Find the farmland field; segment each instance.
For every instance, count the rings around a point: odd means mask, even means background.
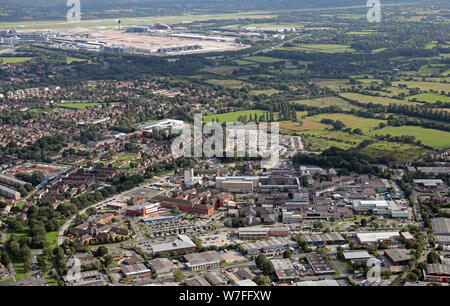
[[[412,81],[398,81],[396,82],[392,82],[393,86],[397,86],[399,84],[406,84],[408,88],[418,88],[422,90],[427,90],[446,91],[446,92],[450,91],[450,86],[449,84],[433,82]]]
[[[367,118],[358,117],[353,115],[347,114],[334,113],[332,114],[322,114],[310,117],[313,120],[320,121],[325,118],[335,120],[339,120],[343,122],[345,126],[353,129],[360,128],[363,132],[367,132],[371,130],[376,127],[378,127],[380,123],[385,122],[384,120],[373,119]]]
[[[448,132],[432,129],[425,128],[414,126],[403,126],[399,127],[388,127],[370,132],[369,135],[385,135],[389,134],[393,136],[399,136],[403,135],[414,136],[424,144],[428,145],[435,148],[441,148],[450,147],[450,133]]]
[[[372,96],[355,93],[341,93],[340,96],[350,99],[358,101],[358,102],[367,104],[369,103],[386,105],[386,106],[392,103],[407,105],[410,105],[411,103],[407,101],[403,100],[395,99],[387,97],[382,97]]]
[[[336,106],[340,107],[342,110],[347,111],[353,109],[359,109],[359,107],[353,105],[348,102],[341,99],[337,97],[324,97],[322,98],[299,100],[293,101],[294,103],[304,105],[319,107],[324,108],[322,107]]]
[[[302,51],[312,53],[336,53],[355,52],[355,50],[351,48],[347,45],[331,44],[310,44],[308,45],[303,45],[295,47],[291,47],[281,48],[281,50],[296,51]]]
[[[249,86],[252,84],[243,81],[237,80],[224,80],[216,79],[212,79],[207,81],[208,83],[213,85],[226,87],[233,88],[241,88],[245,86]]]
[[[241,60],[248,61],[259,63],[272,63],[284,61],[286,60],[271,57],[261,56],[254,56],[250,57],[246,57]]]
[[[395,143],[389,142],[376,142],[362,149],[362,152],[367,154],[373,157],[392,157],[398,160],[413,160],[427,153],[427,150],[421,147],[415,145]]]
[[[418,101],[423,102],[434,103],[438,101],[445,102],[450,102],[450,97],[445,96],[436,94],[424,93],[422,94],[420,94],[408,97],[407,99],[409,100],[413,100],[414,99]]]
[[[0,63],[21,63],[26,62],[32,59],[31,57],[0,57]]]
[[[246,110],[244,111],[240,111],[227,113],[219,114],[204,116],[203,119],[204,122],[211,122],[213,118],[214,120],[219,119],[220,124],[221,123],[226,122],[237,122],[239,116],[247,115],[249,117],[250,115],[254,116],[255,113],[259,116],[263,115],[263,114],[267,113],[267,111],[255,110]],[[275,112],[274,115],[275,120],[276,120],[278,116]]]

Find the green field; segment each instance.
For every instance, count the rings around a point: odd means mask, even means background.
[[[113,164],[112,162],[112,167],[116,167],[121,163],[125,161],[130,161],[136,156],[133,154],[125,154],[121,156],[117,158],[117,159]]]
[[[26,62],[32,59],[31,57],[0,57],[0,63],[21,63]]]
[[[219,119],[220,124],[221,123],[228,122],[237,122],[239,116],[247,115],[248,119],[251,114],[254,118],[254,114],[256,114],[260,116],[268,112],[264,111],[258,110],[246,110],[244,111],[240,111],[227,113],[219,114],[204,116],[203,119],[204,122],[211,122],[213,118],[214,120]],[[278,116],[277,113],[274,113],[274,119],[276,120]]]
[[[450,102],[450,97],[436,94],[424,93],[422,94],[420,94],[408,97],[407,100],[413,101],[414,99],[421,102],[434,103],[438,101],[445,102]]]
[[[379,104],[387,106],[391,103],[407,105],[410,105],[411,103],[407,101],[403,100],[395,99],[387,97],[382,97],[365,95],[357,93],[341,93],[340,96],[350,99],[355,100],[361,103],[367,104],[371,103],[375,104]]]
[[[345,34],[350,35],[359,35],[364,36],[368,35],[377,34],[377,32],[375,32],[372,30],[366,30],[362,31],[358,31],[348,32]]]
[[[336,53],[355,52],[355,50],[351,48],[347,45],[331,44],[309,44],[307,45],[303,45],[295,47],[280,48],[282,49],[280,50],[295,51],[302,51],[310,53]]]
[[[360,107],[352,105],[352,104],[337,97],[324,97],[322,98],[311,99],[299,100],[293,101],[294,103],[304,105],[313,106],[323,108],[323,107],[336,106],[340,107],[342,110],[347,111],[353,109],[359,109]]]
[[[378,142],[370,145],[364,148],[362,152],[370,156],[375,157],[392,157],[398,160],[408,161],[416,159],[422,156],[428,152],[427,150],[421,147],[414,145],[397,143],[387,142]]]
[[[77,58],[71,57],[67,57],[66,59],[66,63],[68,64],[72,64],[74,62],[86,62],[86,60],[89,64],[91,62],[90,60]]]
[[[312,120],[316,120],[318,122],[325,118],[335,120],[339,120],[343,122],[345,126],[354,129],[359,128],[365,133],[379,126],[380,123],[385,123],[385,121],[376,119],[358,117],[353,115],[347,114],[335,113],[330,114],[322,114],[310,117]]]
[[[215,79],[211,79],[206,82],[212,85],[227,87],[232,88],[241,88],[245,86],[251,86],[251,84],[243,81],[237,80],[230,80],[226,79],[226,80]]]
[[[259,63],[272,63],[284,61],[286,60],[271,57],[261,56],[252,56],[250,57],[242,58],[242,60],[247,61]]]
[[[281,91],[274,89],[265,89],[263,90],[253,90],[249,92],[251,95],[255,95],[256,96],[264,94],[265,95],[270,96],[274,94],[278,93]]]
[[[413,81],[395,81],[397,82],[392,82],[393,86],[397,86],[399,84],[406,84],[408,88],[418,88],[422,90],[432,90],[449,92],[450,88],[449,84],[433,82]]]
[[[93,103],[59,103],[55,104],[56,106],[64,108],[73,109],[84,109],[95,106],[100,105],[100,103],[96,103],[92,102]]]
[[[446,148],[450,147],[450,132],[447,132],[433,129],[429,129],[416,126],[409,126],[393,127],[389,126],[382,129],[375,130],[370,132],[369,135],[385,135],[389,134],[393,136],[402,136],[400,135],[414,136],[424,144],[428,145],[434,148]]]

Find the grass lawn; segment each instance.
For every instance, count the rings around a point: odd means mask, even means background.
[[[8,232],[7,235],[7,240],[9,240],[12,235],[15,235],[19,240],[22,237],[31,235],[28,233],[30,232],[25,231],[21,232],[16,232],[12,233]]]
[[[21,201],[19,202],[15,205],[21,209],[26,205],[26,201]]]
[[[402,135],[415,136],[417,140],[421,140],[423,144],[429,145],[434,148],[445,148],[450,147],[450,132],[443,131],[439,130],[431,129],[415,126],[409,126],[393,127],[389,126],[382,129],[372,131],[368,135],[385,135],[389,134],[393,136],[400,136]]]
[[[31,57],[0,57],[0,63],[19,63],[26,62],[32,59]]]
[[[49,242],[52,249],[58,246],[57,241],[58,243],[58,231],[54,231],[56,232],[48,232],[46,235],[46,240]]]
[[[64,108],[73,109],[84,109],[95,106],[100,105],[100,103],[96,103],[92,102],[94,103],[57,103],[56,106]]]
[[[118,158],[113,164],[112,162],[112,167],[116,167],[117,166],[121,163],[125,161],[129,161],[133,159],[136,156],[133,154],[125,154],[119,157]]]
[[[16,274],[15,275],[16,281],[26,278],[30,276],[30,272],[26,272],[25,274],[24,267],[24,263],[19,261],[20,260],[13,259],[12,262],[13,263]]]

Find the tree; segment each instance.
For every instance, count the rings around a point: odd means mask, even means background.
[[[113,261],[113,260],[112,256],[108,255],[104,257],[104,267],[107,268]]]
[[[288,249],[290,250],[287,250],[283,252],[283,258],[290,258],[288,259],[292,258],[292,250]]]
[[[172,208],[172,212],[177,215],[180,213],[179,208],[175,205],[173,205]]]
[[[367,219],[363,218],[362,218],[360,222],[361,226],[363,226],[363,227],[367,225]]]
[[[108,249],[106,247],[102,246],[101,246],[96,250],[94,255],[97,257],[102,257],[107,254],[108,254]]]
[[[177,282],[180,282],[184,280],[185,279],[185,275],[184,274],[181,270],[177,269],[174,273],[174,277]]]
[[[253,278],[253,281],[259,286],[268,286],[269,284],[269,277],[264,275],[258,275]]]
[[[438,263],[439,263],[440,259],[440,256],[436,253],[434,252],[430,252],[427,256],[427,262],[431,264]]]

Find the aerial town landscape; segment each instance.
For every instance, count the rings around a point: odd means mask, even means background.
[[[206,0],[201,10],[187,0],[163,2],[146,0],[122,10],[125,0],[113,0],[104,8],[94,0],[81,7],[81,20],[72,21],[65,12],[73,9],[63,1],[40,10],[43,0],[6,0],[0,9],[0,288],[35,286],[121,286],[243,287],[252,286],[285,287],[322,286],[448,286],[450,279],[450,30],[450,8],[447,0],[411,1],[381,1],[381,20],[371,21],[366,1],[345,0],[334,5],[326,1],[280,1],[279,8],[265,0],[229,1]]]

